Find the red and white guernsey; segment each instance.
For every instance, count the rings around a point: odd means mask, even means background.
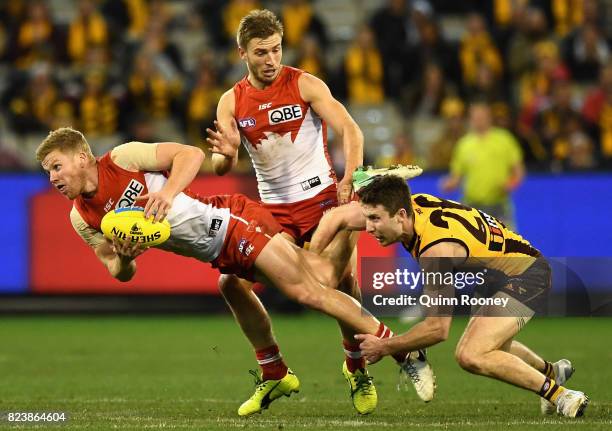
[[[221,197],[202,198],[186,191],[178,194],[174,200],[167,218],[171,226],[171,234],[169,240],[156,247],[182,255],[195,258],[201,261],[210,262],[219,256],[223,246],[230,218],[229,204]],[[138,205],[144,205],[144,201],[136,203],[136,198],[147,193],[159,191],[167,181],[166,176],[160,172],[150,172],[142,171],[134,172],[124,169],[111,159],[111,152],[98,159],[98,189],[92,198],[77,197],[74,202],[73,213],[71,218],[78,233],[90,244],[101,241],[100,225],[102,217],[108,212],[114,209]],[[84,224],[80,220],[74,221],[79,215]]]
[[[272,85],[262,90],[257,89],[251,85],[245,77],[234,86],[235,106],[235,118],[239,128],[242,142],[249,153],[256,173],[261,202],[273,204],[298,202],[313,197],[336,181],[335,176],[327,150],[327,132],[326,125],[309,104],[302,99],[298,86],[298,80],[303,71],[284,65]]]

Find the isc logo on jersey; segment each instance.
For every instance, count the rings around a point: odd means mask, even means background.
[[[269,123],[272,125],[274,125],[299,119],[303,117],[302,109],[300,105],[296,104],[294,105],[290,105],[284,106],[268,111]]]

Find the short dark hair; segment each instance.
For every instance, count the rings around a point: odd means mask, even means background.
[[[357,193],[362,204],[374,206],[381,204],[390,215],[394,215],[402,208],[406,209],[407,215],[411,215],[413,211],[412,206],[410,188],[404,179],[395,175],[385,175],[383,176],[375,177],[370,184],[360,189]]]
[[[248,43],[251,39],[258,38],[265,39],[277,33],[282,37],[284,32],[283,25],[274,13],[266,9],[257,9],[250,12],[241,19],[237,33],[237,42],[239,47],[246,50]]]

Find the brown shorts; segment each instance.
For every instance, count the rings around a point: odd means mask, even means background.
[[[504,294],[514,299],[519,303],[516,308],[523,310],[530,310],[530,314],[542,314],[546,312],[548,300],[548,295],[552,287],[552,283],[551,268],[547,260],[542,256],[538,256],[534,262],[522,274],[511,276],[503,275],[496,280],[488,289],[487,296],[493,297],[496,294]]]

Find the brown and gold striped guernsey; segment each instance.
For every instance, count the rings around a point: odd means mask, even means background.
[[[434,245],[443,242],[454,242],[463,246],[467,252],[469,261],[482,264],[489,268],[501,271],[509,276],[521,274],[541,255],[531,244],[519,235],[509,229],[501,222],[495,218],[479,210],[454,201],[442,199],[428,194],[413,194],[412,199],[415,236],[407,249],[417,260],[421,254]]]

